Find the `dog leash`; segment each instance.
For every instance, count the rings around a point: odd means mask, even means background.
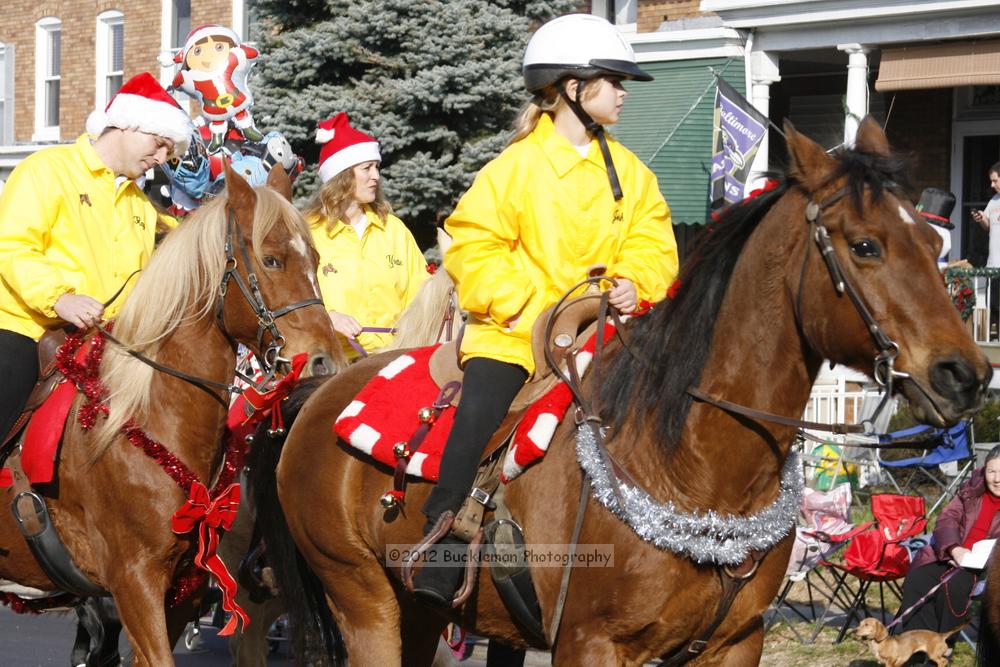
[[[892,622],[885,626],[886,630],[889,630],[899,623],[920,606],[942,586],[957,574],[962,568],[954,566],[943,575],[939,581],[912,605],[905,610],[899,613]]]

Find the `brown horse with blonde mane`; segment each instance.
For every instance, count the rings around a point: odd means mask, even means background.
[[[205,521],[215,520],[216,501],[229,489],[210,497],[209,519],[187,516],[194,528],[186,531],[171,522],[177,512],[191,504],[198,486],[211,490],[234,471],[235,461],[225,459],[223,440],[229,386],[235,373],[237,341],[245,344],[281,371],[298,353],[306,353],[305,375],[329,374],[344,361],[319,293],[316,275],[318,260],[306,222],[290,203],[291,183],[280,167],[270,172],[267,188],[253,189],[226,167],[227,194],[202,207],[167,235],[150,260],[112,327],[116,345],[106,338],[99,378],[106,390],[99,399],[111,409],[108,417],[86,430],[78,418],[86,406],[84,396],[77,395],[60,447],[55,480],[35,486],[77,571],[92,587],[112,594],[135,655],[134,665],[173,666],[172,648],[202,596],[206,579],[198,576],[192,563]],[[0,577],[48,592],[60,589],[33,557],[9,511],[0,517]],[[160,365],[195,378],[190,382],[154,369],[128,353],[135,350]],[[15,489],[4,489],[0,503],[10,508]]]
[[[791,530],[798,507],[801,469],[791,451],[797,426],[778,421],[799,419],[821,364],[827,359],[876,375],[907,397],[918,420],[943,427],[973,413],[982,403],[992,371],[948,298],[935,262],[940,241],[903,194],[902,162],[892,156],[883,130],[870,117],[860,127],[856,147],[829,156],[818,144],[786,127],[793,167],[776,187],[723,213],[684,268],[672,297],[626,327],[625,340],[608,343],[598,385],[590,373],[581,391],[600,410],[611,466],[594,468],[586,423],[578,430],[571,409],[558,427],[545,459],[505,487],[505,504],[522,527],[527,546],[570,544],[585,478],[599,497],[587,496],[577,543],[613,548],[613,566],[573,569],[560,606],[563,569],[532,563],[531,574],[540,607],[544,639],[535,639],[507,610],[490,578],[481,572],[472,598],[449,613],[417,604],[404,588],[386,547],[419,543],[424,518],[418,511],[431,487],[428,483],[411,482],[404,511],[385,511],[378,499],[391,485],[391,471],[335,439],[331,427],[336,417],[375,373],[396,356],[392,352],[363,361],[316,388],[290,429],[274,473],[258,465],[254,485],[258,508],[277,507],[259,498],[276,487],[284,514],[260,519],[285,594],[299,609],[291,624],[300,634],[296,655],[310,666],[329,663],[326,650],[333,620],[343,635],[351,665],[427,665],[441,629],[448,621],[508,644],[551,649],[554,665],[637,665],[662,655],[670,664],[747,665],[759,663],[763,644],[762,614],[778,590],[792,545]],[[737,579],[742,583],[728,607],[719,602]],[[607,480],[615,478],[625,506],[620,506]],[[732,527],[732,532],[713,533],[712,522]]]

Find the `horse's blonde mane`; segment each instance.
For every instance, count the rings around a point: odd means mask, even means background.
[[[435,343],[450,301],[455,298],[454,291],[454,283],[442,265],[432,277],[423,283],[413,300],[399,317],[395,325],[396,333],[387,350],[404,349],[429,345]],[[438,245],[442,258],[453,240],[440,226],[437,230]],[[455,318],[459,317],[456,309]]]
[[[145,267],[114,323],[113,333],[125,346],[155,360],[162,344],[180,326],[213,316],[225,264],[225,240],[227,224],[226,197],[220,196],[198,209],[168,233]],[[117,434],[122,424],[130,418],[142,425],[149,415],[150,390],[155,371],[109,341],[106,345],[102,369],[102,381],[108,389],[109,416],[99,427],[94,459],[100,456]],[[259,262],[263,241],[280,220],[290,233],[304,239],[312,248],[312,235],[300,214],[276,192],[266,188],[255,189],[256,198],[251,246]],[[197,374],[197,369],[186,369]]]

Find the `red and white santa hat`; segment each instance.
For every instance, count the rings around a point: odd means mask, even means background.
[[[86,132],[97,138],[108,126],[123,129],[133,129],[167,138],[174,142],[173,156],[181,155],[187,151],[193,129],[192,121],[188,115],[149,72],[143,72],[125,82],[103,111],[99,109],[92,112],[86,121]]]
[[[343,111],[319,123],[316,138],[317,143],[322,144],[319,157],[319,176],[324,184],[343,170],[364,162],[381,160],[378,142],[372,137],[350,126],[348,118]]]
[[[208,37],[222,37],[228,39],[235,45],[239,45],[241,41],[235,31],[227,27],[216,24],[208,24],[197,27],[190,31],[187,37],[183,48],[176,53],[173,58],[175,63],[182,63],[190,49],[200,41]]]

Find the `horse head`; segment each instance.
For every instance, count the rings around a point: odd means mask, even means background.
[[[830,156],[821,147],[786,124],[794,186],[775,211],[785,205],[784,215],[811,232],[794,249],[791,262],[801,262],[801,272],[789,271],[788,290],[793,299],[799,328],[812,351],[831,361],[851,366],[904,393],[918,421],[943,427],[972,414],[982,405],[993,369],[972,340],[945,290],[936,261],[941,241],[903,193],[902,162],[892,155],[884,132],[870,116],[860,125],[855,148]]]
[[[289,359],[303,351],[310,355],[304,374],[309,375],[331,374],[347,364],[322,301],[316,276],[319,259],[307,224],[291,203],[291,183],[282,165],[276,165],[269,171],[266,188],[252,189],[244,179],[227,165],[225,171],[227,190],[227,277],[223,279],[222,300],[218,310],[220,323],[230,337],[246,345],[268,364],[287,366]]]

